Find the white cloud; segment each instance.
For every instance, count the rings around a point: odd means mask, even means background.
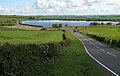
[[[34,4],[30,4],[27,2],[26,1],[25,5],[21,6],[22,7],[16,6],[11,8],[7,7],[4,7],[0,6],[0,14],[8,14],[6,13],[11,14],[120,14],[120,0],[37,0]]]
[[[0,14],[5,14],[10,12],[11,11],[7,8],[3,8],[1,5],[0,7]]]

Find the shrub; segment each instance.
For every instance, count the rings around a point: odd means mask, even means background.
[[[120,40],[117,41],[117,46],[120,47]]]
[[[47,30],[47,28],[43,28],[41,29],[42,31]]]
[[[113,24],[109,22],[105,25],[111,25]]]
[[[116,46],[117,44],[117,40],[111,40],[111,45]]]
[[[3,44],[0,45],[0,73],[1,73],[0,75],[3,76],[29,76],[28,73],[31,65],[32,66],[35,62],[39,62],[40,65],[41,63],[41,65],[45,63],[46,61],[50,60],[61,53],[65,46],[66,46],[70,43],[70,39],[66,38],[67,39],[58,43],[54,43],[40,44],[41,45],[37,44],[11,44],[7,43]]]
[[[120,25],[120,22],[116,24],[116,25]]]
[[[101,25],[97,22],[90,23],[91,27],[93,25],[94,26]]]
[[[65,28],[66,27],[69,25],[65,24]]]

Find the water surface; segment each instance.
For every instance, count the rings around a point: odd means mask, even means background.
[[[54,20],[37,20],[39,21],[35,20],[37,21],[30,20],[32,21],[28,20],[30,21],[22,21],[22,24],[26,24],[30,25],[37,26],[49,27],[53,25],[54,24],[59,24],[66,25],[66,24],[70,26],[88,26],[91,24],[89,23],[96,22],[101,23],[105,23],[105,24],[110,22],[111,23],[113,24],[111,25],[115,25],[120,22],[105,21],[68,21]]]

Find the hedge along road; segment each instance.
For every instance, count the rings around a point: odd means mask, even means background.
[[[89,56],[103,67],[109,72],[110,72],[110,75],[115,76],[119,76],[120,74],[120,51],[114,49],[104,45],[92,39],[77,32],[73,32],[71,29],[71,33],[75,35],[83,44],[85,48],[85,49]]]

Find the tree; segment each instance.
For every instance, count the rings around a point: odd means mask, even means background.
[[[59,24],[60,29],[62,26],[62,24]]]
[[[59,24],[53,24],[52,27],[55,28],[59,28]]]
[[[62,24],[53,24],[52,27],[54,28],[58,28],[60,31],[60,29],[62,26]]]
[[[66,23],[65,27],[69,26],[67,25]]]
[[[104,23],[101,23],[101,25],[104,25]]]
[[[100,25],[98,22],[94,22],[89,24],[95,26]]]
[[[116,24],[116,25],[120,25],[120,22]]]
[[[105,25],[111,25],[113,24],[109,22]]]

